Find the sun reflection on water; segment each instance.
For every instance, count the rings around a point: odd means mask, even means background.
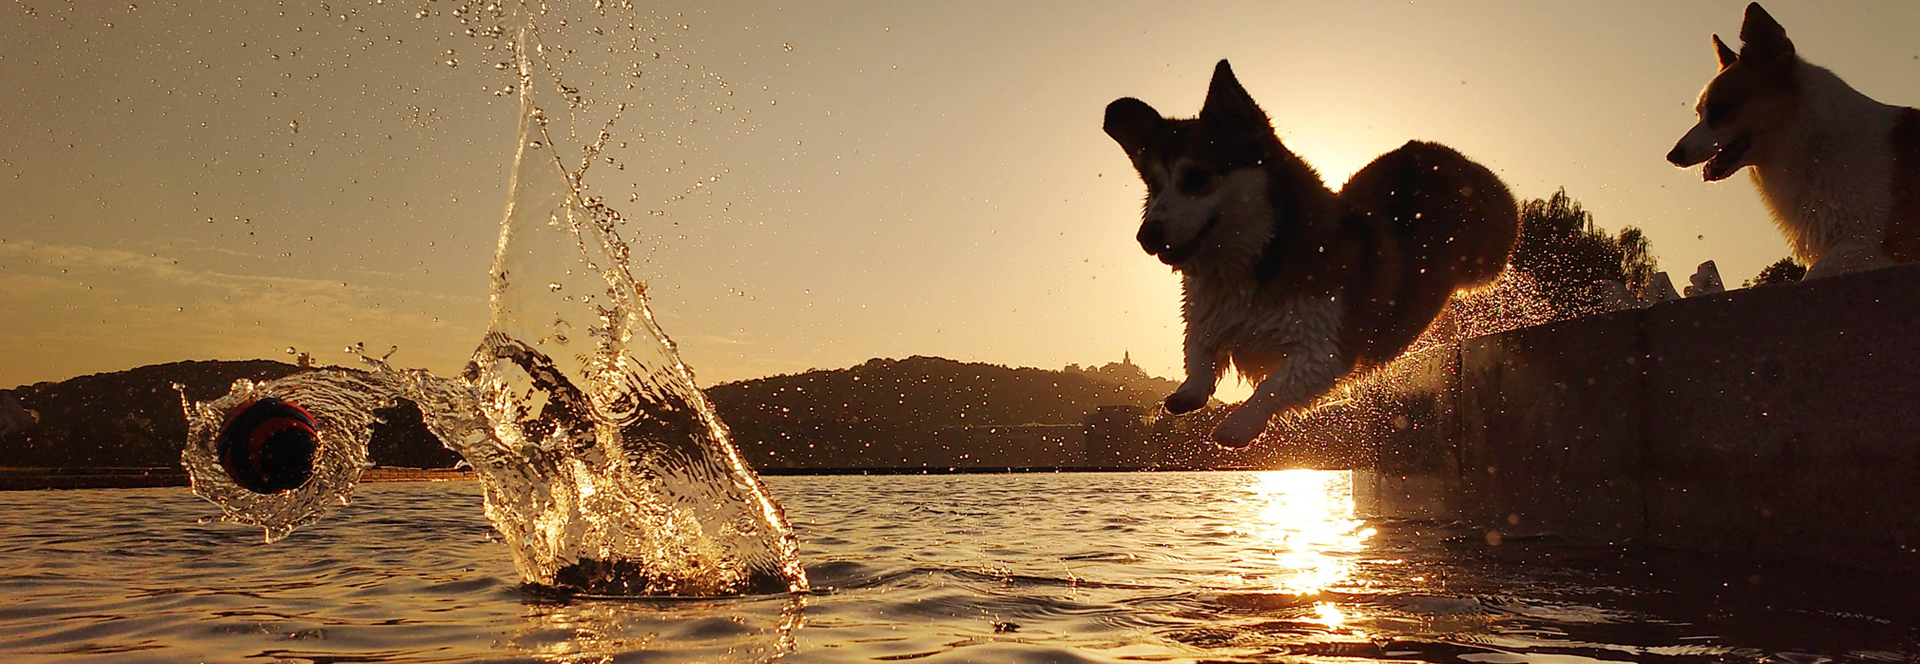
[[[1248,487],[1252,518],[1239,530],[1260,541],[1260,546],[1273,552],[1273,574],[1261,581],[1279,591],[1312,596],[1349,581],[1357,558],[1376,531],[1355,517],[1350,471],[1285,470],[1256,473]],[[1324,601],[1315,607],[1320,621],[1331,626],[1340,624],[1345,618],[1339,608]]]

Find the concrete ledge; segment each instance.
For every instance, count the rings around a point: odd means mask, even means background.
[[[1386,387],[1396,405],[1432,401],[1441,405],[1404,410],[1416,428],[1449,433],[1438,438],[1383,434],[1374,468],[1356,472],[1356,497],[1363,511],[1380,516],[1460,519],[1501,533],[1555,533],[1581,541],[1618,544],[1632,542],[1692,550],[1755,551],[1805,556],[1872,568],[1920,569],[1920,394],[1920,264],[1791,285],[1748,289],[1472,339],[1452,351],[1458,369],[1443,369],[1447,361],[1424,359],[1405,370],[1422,376]]]
[[[1513,534],[1546,530],[1583,539],[1620,543],[1641,536],[1644,526],[1640,479],[1643,399],[1642,392],[1644,341],[1632,310],[1469,340],[1462,344],[1459,396],[1460,432],[1456,440],[1461,467],[1456,511],[1463,517]]]
[[[1458,509],[1447,489],[1459,475],[1460,461],[1453,444],[1460,432],[1457,405],[1459,358],[1457,349],[1441,348],[1402,358],[1371,378],[1366,389],[1377,393],[1360,395],[1362,401],[1384,403],[1389,416],[1365,418],[1361,420],[1375,423],[1363,433],[1376,441],[1373,472],[1354,472],[1353,486],[1357,503],[1376,506],[1378,510],[1403,518],[1445,518]]]
[[[1647,468],[1649,536],[1654,544],[1684,548],[1750,548],[1841,560],[1856,559],[1878,566],[1920,566],[1920,399],[1920,269],[1911,266],[1788,286],[1755,289],[1645,312],[1653,398],[1647,411],[1651,457]]]

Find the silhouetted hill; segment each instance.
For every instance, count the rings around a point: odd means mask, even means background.
[[[200,402],[223,396],[235,379],[272,380],[305,370],[295,365],[269,360],[245,361],[189,361],[147,366],[125,371],[82,376],[56,383],[44,382],[0,391],[0,466],[55,468],[102,467],[178,467],[187,429],[180,394],[172,384],[183,384],[187,397]],[[378,412],[390,422],[376,426],[369,444],[371,459],[383,465],[418,467],[449,467],[459,459],[425,429],[416,406],[404,400],[398,407]]]
[[[1032,434],[1036,446],[1050,429],[1017,425],[1063,425],[1060,434],[1077,436],[1067,444],[1078,445],[1078,428],[1097,407],[1119,405],[1156,406],[1172,382],[1151,378],[1127,364],[1137,376],[1115,368],[1129,380],[1118,380],[1094,370],[1057,371],[960,362],[941,358],[917,356],[901,360],[875,359],[848,369],[822,370],[716,385],[706,391],[741,451],[755,466],[784,468],[949,466],[966,454],[967,465],[1051,465],[1051,458],[1016,443],[963,451],[966,437],[940,434],[966,428]]]
[[[1082,433],[1087,416],[1102,406],[1133,405],[1150,412],[1176,384],[1149,376],[1129,362],[1058,371],[993,365],[917,356],[901,360],[875,359],[854,367],[764,378],[714,386],[706,391],[745,456],[754,466],[782,468],[1086,465]],[[260,360],[179,362],[0,390],[0,467],[30,468],[177,467],[187,428],[175,382],[184,385],[188,398],[204,402],[225,394],[234,379],[273,380],[305,369],[287,363]],[[369,445],[371,458],[382,465],[439,468],[460,460],[425,429],[414,405],[406,401],[380,414],[389,421],[376,427]]]
[[[1068,365],[1063,372],[1071,374],[1077,373],[1084,374],[1096,380],[1158,395],[1162,397],[1175,391],[1179,385],[1177,381],[1151,376],[1130,361],[1130,354],[1120,362],[1111,362],[1099,367],[1089,366],[1083,368],[1075,364]]]

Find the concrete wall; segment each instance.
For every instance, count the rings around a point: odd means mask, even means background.
[[[1801,555],[1866,567],[1920,569],[1920,264],[1793,285],[1760,287],[1482,337],[1422,360],[1389,388],[1414,425],[1382,438],[1375,467],[1357,471],[1356,492],[1362,511],[1384,516],[1461,519],[1506,534],[1552,532],[1582,541],[1706,550],[1757,551]]]

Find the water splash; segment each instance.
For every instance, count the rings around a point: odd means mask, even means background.
[[[644,285],[632,276],[619,213],[588,193],[583,177],[610,136],[611,119],[572,161],[556,138],[577,144],[575,110],[586,106],[544,59],[536,24],[527,20],[509,45],[519,72],[520,119],[510,197],[491,274],[490,327],[461,377],[447,379],[419,370],[399,370],[362,355],[371,371],[324,370],[257,385],[242,381],[223,399],[187,406],[195,424],[186,454],[196,493],[223,506],[227,520],[266,526],[270,541],[322,516],[329,496],[345,501],[364,464],[373,411],[403,397],[418,404],[432,433],[472,465],[485,494],[485,512],[510,548],[526,583],[595,595],[709,595],[804,590],[808,586],[785,515],[738,453],[674,346],[647,307]],[[310,406],[321,424],[321,459],[338,464],[294,491],[262,496],[237,488],[208,458],[211,439],[229,412],[254,396],[273,396]],[[565,104],[551,108],[543,99],[555,93]]]
[[[1370,465],[1378,443],[1409,427],[1415,416],[1434,407],[1423,401],[1432,395],[1407,393],[1407,386],[1425,384],[1436,360],[1458,352],[1462,341],[1568,318],[1572,313],[1558,308],[1544,293],[1541,281],[1528,273],[1508,268],[1490,285],[1455,293],[1439,316],[1398,358],[1352,377],[1310,407],[1278,416],[1261,438],[1262,446],[1277,451],[1280,456],[1266,460],[1270,464],[1287,465],[1300,455],[1318,460],[1317,466],[1350,467]],[[1227,409],[1213,409],[1221,412],[1210,416],[1217,420]]]
[[[1547,323],[1575,316],[1573,312],[1557,310],[1551,299],[1545,296],[1541,282],[1528,273],[1508,268],[1492,283],[1482,287],[1456,293],[1433,323],[1409,347],[1402,357],[1415,356],[1434,349],[1455,345],[1464,340]]]
[[[367,466],[367,444],[375,418],[373,411],[391,406],[396,394],[390,382],[361,372],[313,371],[263,383],[237,379],[228,394],[211,402],[191,402],[182,397],[188,424],[188,439],[182,456],[195,494],[221,506],[228,521],[264,527],[267,543],[284,538],[295,528],[319,520],[333,503],[347,504],[353,487]],[[314,415],[319,442],[311,478],[294,490],[268,494],[256,493],[239,485],[223,471],[216,448],[218,435],[230,416],[247,404],[267,396],[297,403]]]

